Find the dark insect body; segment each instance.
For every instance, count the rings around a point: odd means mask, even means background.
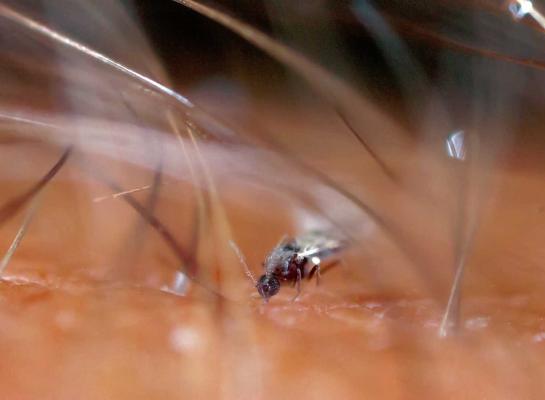
[[[296,286],[297,293],[294,300],[298,297],[301,291],[301,280],[304,278],[312,279],[315,274],[317,283],[319,283],[321,266],[322,260],[340,251],[344,246],[344,242],[334,238],[325,233],[315,231],[293,238],[284,238],[280,242],[269,254],[263,264],[265,272],[257,281],[256,288],[265,301],[279,292],[282,283],[289,282]]]

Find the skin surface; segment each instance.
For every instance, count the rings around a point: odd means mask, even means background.
[[[541,240],[545,225],[543,173],[536,155],[544,147],[538,140],[514,143],[491,170],[476,237],[464,279],[460,325],[456,334],[440,339],[437,333],[453,274],[453,263],[425,262],[419,269],[402,257],[393,256],[392,245],[378,229],[343,255],[343,264],[324,275],[320,286],[305,281],[299,301],[290,302],[295,290],[286,286],[267,304],[263,304],[235,258],[227,271],[223,265],[210,263],[223,280],[206,270],[201,275],[221,291],[238,295],[234,300],[213,294],[193,283],[184,294],[171,292],[177,261],[159,236],[120,198],[93,203],[92,199],[112,192],[99,179],[91,178],[72,160],[47,188],[24,239],[0,282],[0,387],[6,399],[147,399],[151,398],[296,399],[310,398],[453,399],[538,399],[544,390],[545,306]],[[230,223],[255,275],[261,273],[260,262],[281,236],[294,228],[293,215],[269,194],[256,192],[246,186],[221,190]],[[1,199],[9,199],[32,184],[58,157],[58,149],[29,144],[1,148],[0,166],[6,178],[1,190]],[[419,198],[406,206],[415,222],[413,234],[427,252],[424,260],[451,260],[452,238],[445,234],[432,209],[419,213]],[[191,229],[187,222],[194,211],[188,204],[187,183],[163,184],[156,214],[170,226],[182,243],[189,243]],[[307,132],[327,138],[327,126],[320,115],[294,109],[292,113],[268,103],[262,117],[275,122],[278,133],[297,129],[296,139],[304,143]],[[326,138],[311,149],[308,159],[315,160],[314,153],[323,155],[318,162],[352,169],[356,182],[365,160],[353,156],[348,145],[345,153],[332,152]],[[23,219],[23,211],[0,228],[0,244],[7,249]],[[124,187],[137,187],[150,172],[132,169],[118,176]],[[391,192],[380,190],[381,182],[367,175],[375,185],[374,203],[392,203]],[[223,250],[217,245],[203,249],[199,257],[219,255]],[[116,161],[102,161],[108,172],[115,173]],[[396,153],[395,162],[402,165],[408,154]],[[150,194],[144,191],[134,196],[144,203]],[[435,194],[448,197],[444,187],[437,185]]]
[[[329,2],[263,2],[262,11],[252,2],[239,2],[228,10],[278,37],[352,84],[348,87],[381,104],[382,113],[360,106],[343,122],[334,104],[324,104],[299,80],[256,48],[174,2],[2,1],[3,11],[7,5],[160,82],[170,85],[161,67],[164,63],[181,93],[216,117],[213,122],[196,107],[183,106],[149,91],[149,87],[100,62],[4,18],[0,23],[0,207],[29,190],[58,160],[67,145],[75,146],[65,165],[37,197],[0,224],[0,255],[5,255],[25,220],[29,220],[25,235],[0,278],[0,398],[23,400],[130,399],[542,399],[545,391],[545,281],[544,277],[545,198],[540,77],[543,33],[529,20],[517,21],[497,2],[374,2],[408,50],[408,65],[396,41],[386,40],[364,9],[357,19],[353,7],[328,7]],[[291,301],[296,290],[285,284],[268,304],[264,304],[228,241],[236,242],[256,278],[263,273],[262,262],[282,236],[302,233],[317,226],[336,227],[352,239],[337,267],[323,274],[320,286],[304,281],[299,299]],[[467,249],[458,323],[447,338],[438,337],[460,250]],[[453,130],[465,130],[471,150],[464,162],[447,158],[444,140]],[[353,135],[361,134],[388,168],[388,175]],[[139,9],[152,34],[146,34],[136,16]],[[37,121],[6,121],[5,116],[28,117]],[[124,3],[141,4],[137,9],[125,10]],[[129,195],[111,196],[123,190],[136,190]],[[195,279],[183,280],[180,269]]]

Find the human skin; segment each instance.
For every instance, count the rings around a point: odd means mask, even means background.
[[[227,399],[376,398],[386,399],[539,398],[544,389],[542,381],[545,334],[540,239],[543,235],[543,177],[535,154],[543,145],[537,141],[531,144],[515,142],[491,171],[490,186],[479,221],[479,231],[465,272],[459,325],[446,339],[437,334],[453,273],[453,265],[433,265],[439,287],[430,287],[406,264],[388,256],[391,244],[372,236],[342,253],[342,264],[323,275],[321,285],[304,281],[302,296],[291,302],[295,290],[286,286],[267,304],[262,303],[240,265],[235,262],[237,299],[217,295],[191,282],[187,291],[179,294],[168,289],[177,264],[170,248],[121,197],[93,203],[92,199],[112,191],[94,176],[90,178],[74,156],[44,191],[27,233],[0,281],[0,387],[6,399],[134,399],[223,398]],[[229,221],[255,275],[260,273],[259,264],[284,231],[292,228],[290,217],[277,204],[247,188],[226,191],[223,199]],[[5,145],[2,160],[5,176],[16,166],[23,179],[7,179],[1,190],[5,200],[24,190],[53,163],[60,150],[29,143]],[[178,208],[187,206],[187,183],[169,183],[161,186],[162,199],[157,205],[157,216],[181,238],[188,238],[188,226]],[[1,227],[1,244],[7,249],[23,219],[23,211]],[[277,127],[294,128],[287,110],[268,105],[269,118],[278,112]],[[428,236],[424,247],[444,249],[448,239]],[[434,229],[433,213],[419,215],[423,229]],[[133,175],[143,171],[122,175],[126,185],[140,180]],[[380,258],[358,253],[358,248],[368,246]],[[144,203],[150,194],[145,191],[134,196]],[[334,163],[342,155],[326,153]],[[214,270],[226,274],[222,266],[212,263]],[[205,252],[224,251],[217,247],[207,247]],[[268,213],[262,214],[255,201]]]
[[[542,247],[544,221],[541,117],[511,130],[503,146],[486,148],[479,154],[488,161],[472,164],[470,177],[477,177],[478,199],[468,216],[457,214],[459,162],[447,159],[442,141],[447,132],[439,107],[422,110],[422,131],[406,129],[403,146],[380,138],[397,136],[383,129],[371,130],[369,137],[398,179],[388,179],[334,111],[297,86],[297,102],[289,92],[263,97],[261,91],[238,100],[228,89],[181,91],[234,129],[236,138],[212,135],[197,142],[204,162],[199,164],[199,151],[186,155],[166,119],[163,99],[149,94],[131,80],[64,49],[42,50],[52,43],[25,32],[16,37],[27,51],[1,81],[13,84],[11,104],[5,92],[2,101],[37,118],[82,113],[90,119],[63,121],[72,140],[56,142],[54,132],[23,124],[2,126],[0,154],[0,207],[32,187],[59,158],[67,142],[75,146],[67,162],[36,199],[28,228],[0,280],[0,392],[7,399],[141,399],[158,398],[285,399],[328,398],[431,399],[541,399],[545,334]],[[305,280],[298,301],[292,301],[295,290],[287,285],[265,305],[227,242],[234,239],[255,275],[262,273],[261,262],[284,234],[295,235],[305,230],[309,222],[334,222],[354,237],[352,243],[340,255],[340,264],[323,275],[320,286]],[[445,338],[438,334],[454,275],[458,222],[474,222],[476,231],[467,255],[458,322]],[[75,18],[75,27],[89,29],[88,43],[148,73],[149,55],[135,34],[101,37],[92,19],[92,13],[84,13],[84,19]],[[503,91],[508,62],[460,70],[491,81],[493,98]],[[32,206],[29,201],[0,226],[0,250],[4,255]],[[486,108],[487,97],[473,101],[449,87],[444,99],[463,102],[461,126],[478,118],[466,110]],[[338,190],[324,191],[324,184],[301,164],[320,171],[368,205],[374,216]],[[381,98],[387,122],[403,120],[395,102],[386,93]],[[130,196],[144,206],[144,215],[126,202],[127,196],[110,197],[115,191],[144,187]],[[184,251],[176,251],[158,227],[149,222],[152,214],[166,227]],[[89,133],[100,132],[109,153],[101,154]],[[179,269],[197,278],[178,287]],[[180,253],[196,254],[196,266],[180,261]],[[116,28],[114,14],[105,9],[106,18],[97,21]],[[432,126],[440,140],[430,143],[423,129]],[[357,132],[368,134],[364,110],[356,110],[363,116]],[[199,167],[197,179],[185,163],[188,157]],[[125,158],[128,143],[136,144],[137,156]],[[497,132],[483,124],[468,134]],[[190,88],[192,77],[173,67]],[[190,70],[192,66],[183,53],[178,62]],[[194,70],[207,74],[197,55]],[[59,21],[64,21],[66,9],[58,7]],[[157,151],[156,142],[163,143],[164,154]],[[125,125],[113,124],[114,117],[123,119]],[[57,91],[66,102],[55,103]],[[509,77],[525,76],[522,69]],[[3,51],[19,48],[10,43]],[[47,86],[51,99],[42,94]],[[192,146],[185,134],[183,144]]]

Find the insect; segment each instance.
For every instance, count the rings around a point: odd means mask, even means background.
[[[278,293],[282,283],[289,282],[295,285],[297,291],[293,301],[300,295],[302,279],[306,277],[310,280],[315,274],[317,284],[319,284],[321,273],[321,264],[323,260],[337,253],[345,247],[346,242],[322,231],[312,231],[294,238],[284,237],[268,255],[263,264],[265,272],[256,282],[256,288],[263,299],[267,302],[270,298]]]

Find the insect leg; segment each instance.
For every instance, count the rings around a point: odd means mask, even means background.
[[[299,296],[301,292],[301,283],[302,277],[300,269],[297,269],[297,275],[295,283],[296,287],[296,295],[293,297],[292,302],[294,302]]]
[[[310,271],[308,276],[308,280],[310,281],[314,275],[315,273],[316,275],[316,285],[318,286],[320,283],[321,274],[321,270],[320,263],[318,263],[314,265]]]
[[[318,276],[321,278],[321,275],[326,273],[330,271],[333,268],[339,265],[341,262],[340,260],[336,260],[327,264],[323,267],[320,266],[317,271],[316,265],[311,269],[308,276],[308,280],[311,280],[312,278],[315,273],[317,274],[317,280],[319,279]]]

